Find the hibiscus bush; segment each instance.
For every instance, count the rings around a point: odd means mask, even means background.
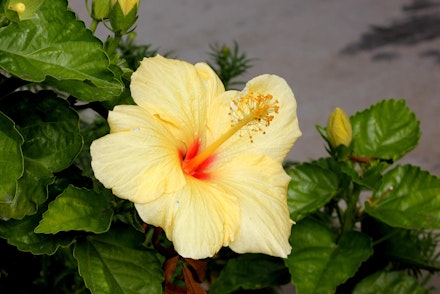
[[[300,134],[296,112],[296,100],[290,88],[282,78],[274,75],[261,75],[244,84],[237,80],[253,62],[237,46],[212,45],[212,60],[194,65],[162,55],[150,45],[136,45],[134,32],[139,0],[94,0],[87,3],[92,21],[89,28],[69,9],[67,0],[2,0],[0,8],[0,174],[0,293],[275,293],[280,285],[293,284],[298,293],[430,293],[429,279],[440,270],[438,248],[440,221],[440,179],[414,165],[396,163],[417,145],[420,137],[419,121],[403,100],[384,100],[349,117],[339,107],[329,116],[328,125],[316,127],[328,151],[328,157],[302,163],[282,161]],[[104,41],[95,36],[96,26],[104,24],[112,34]]]

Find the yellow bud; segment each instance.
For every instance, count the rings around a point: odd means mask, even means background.
[[[10,6],[9,9],[13,11],[17,12],[18,16],[21,17],[25,11],[26,9],[26,8],[25,4],[21,2],[17,3],[16,3]]]
[[[44,0],[7,0],[5,6],[4,13],[7,19],[14,23],[17,22],[34,18],[38,12],[39,8]]]
[[[112,0],[111,3],[113,7],[118,1],[124,15],[128,15],[128,14],[136,5],[136,9],[139,5],[139,0]]]
[[[109,15],[110,22],[113,32],[117,33],[122,35],[127,33],[131,29],[135,23],[137,19],[137,14],[139,6],[139,0],[111,0],[111,7]]]
[[[335,108],[335,109],[330,116],[328,120],[327,129],[327,133],[329,141],[332,147],[335,148],[341,145],[349,146],[351,142],[352,138],[352,128],[348,117],[344,111],[339,108]]]

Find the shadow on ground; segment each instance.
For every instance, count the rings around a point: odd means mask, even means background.
[[[388,25],[372,25],[368,31],[362,34],[359,40],[350,44],[341,51],[342,54],[354,55],[363,51],[371,51],[377,49],[385,49],[391,45],[402,46],[410,46],[440,38],[440,2],[424,0],[414,0],[411,4],[401,7],[405,14],[403,18],[394,20]],[[388,50],[375,53],[371,56],[373,61],[393,60],[402,56],[395,50]],[[420,57],[427,58],[431,58],[440,64],[440,48],[431,48],[420,53]]]

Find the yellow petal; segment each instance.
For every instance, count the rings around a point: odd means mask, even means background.
[[[208,129],[207,144],[209,145],[219,134],[224,133],[231,127],[231,119],[235,110],[231,105],[233,101],[244,95],[251,92],[257,94],[273,96],[273,101],[277,101],[278,110],[268,127],[263,123],[246,128],[244,128],[221,146],[218,153],[222,156],[234,157],[240,154],[247,154],[251,153],[264,154],[280,162],[282,162],[296,140],[301,136],[296,111],[297,106],[294,94],[284,79],[274,75],[261,75],[248,82],[246,87],[242,92],[234,91],[228,91],[213,100],[213,102],[210,106],[208,118]],[[254,132],[251,128],[261,127],[261,131]]]
[[[188,258],[199,259],[211,257],[219,251],[222,246],[227,246],[234,238],[237,233],[239,226],[239,210],[236,199],[223,191],[208,183],[189,177],[188,178],[188,184],[181,190],[172,194],[165,195],[152,202],[144,204],[136,204],[135,206],[142,220],[147,223],[163,228],[169,240],[172,241],[175,249],[181,256]]]
[[[145,58],[141,63],[139,67],[133,74],[131,78],[131,91],[133,99],[137,104],[173,127],[176,136],[182,141],[189,143],[200,137],[206,121],[206,110],[212,98],[218,95],[222,88],[221,84],[214,72],[207,65],[199,64],[195,66],[183,61],[168,59],[158,55],[152,58]]]
[[[169,193],[180,189],[185,183],[185,178],[181,169],[179,147],[184,148],[181,143],[175,140],[174,138],[160,122],[138,106],[119,106],[109,113],[109,124],[111,128],[111,133],[93,142],[90,149],[92,160],[92,168],[97,179],[103,183],[105,187],[112,189],[113,193],[119,197],[141,203],[150,201],[165,193]]]
[[[287,204],[287,188],[290,178],[279,163],[264,155],[246,155],[235,158],[215,172],[215,183],[230,194],[236,196],[239,204],[241,217],[239,232],[236,239],[228,246],[237,253],[262,253],[285,258],[292,251],[288,241],[291,231],[292,223]]]
[[[194,65],[201,80],[204,86],[205,90],[209,95],[208,100],[209,98],[209,102],[216,97],[224,92],[225,92],[224,86],[223,84],[215,72],[214,72],[210,66],[205,63],[198,63]]]

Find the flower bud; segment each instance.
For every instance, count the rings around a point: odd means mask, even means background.
[[[105,19],[109,17],[110,7],[110,0],[93,0],[92,5],[92,10],[91,14],[92,18],[97,20],[101,20]]]
[[[221,52],[223,56],[228,57],[230,56],[231,52],[230,48],[225,45],[225,46],[222,47]]]
[[[111,0],[111,6],[109,16],[110,22],[113,29],[115,33],[117,32],[123,34],[127,33],[128,30],[135,24],[137,17],[137,13],[139,5],[139,0]]]
[[[22,17],[23,14],[26,9],[26,7],[24,3],[20,2],[19,2],[17,3],[16,3],[10,6],[10,10],[14,11],[18,14],[19,18]]]
[[[28,19],[33,18],[43,1],[44,0],[9,0],[6,4],[6,17],[10,20],[14,22],[20,21]]]
[[[350,145],[352,138],[352,128],[349,119],[346,114],[343,110],[339,108],[335,108],[335,109],[330,116],[328,120],[327,129],[328,140],[329,140],[331,146],[334,148],[338,147],[340,145],[344,145],[348,147]]]

